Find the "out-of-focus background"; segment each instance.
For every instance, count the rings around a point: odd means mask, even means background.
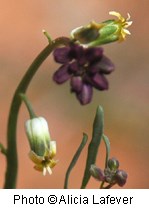
[[[58,164],[53,170],[53,174],[43,177],[41,173],[33,170],[33,163],[28,159],[29,145],[24,130],[24,123],[29,117],[26,109],[23,104],[19,115],[17,141],[18,145],[19,168],[17,188],[63,188],[64,179],[67,168],[75,152],[81,141],[83,132],[87,133],[90,141],[92,130],[92,125],[96,109],[99,104],[104,108],[105,122],[105,134],[109,137],[111,144],[111,157],[114,156],[120,160],[120,168],[128,171],[128,180],[124,188],[149,188],[149,41],[149,29],[148,25],[149,17],[148,13],[149,9],[149,1],[145,0],[140,1],[138,0],[81,0],[31,0],[2,0],[0,8],[0,141],[6,146],[6,139],[7,121],[11,100],[16,87],[23,76],[26,70],[38,53],[47,45],[47,41],[42,33],[42,29],[46,29],[53,39],[60,36],[69,36],[70,31],[78,26],[86,24],[92,20],[99,22],[112,18],[108,14],[109,11],[119,11],[125,18],[130,12],[133,24],[130,28],[132,35],[127,37],[126,42],[109,44],[105,46],[105,54],[116,64],[116,70],[108,78],[110,85],[110,90],[102,92],[94,90],[94,95],[92,103],[86,106],[81,106],[73,94],[69,93],[69,83],[60,86],[55,84],[52,80],[52,75],[59,65],[53,62],[51,55],[44,63],[34,78],[27,92],[27,94],[33,105],[36,114],[43,116],[48,120],[51,133],[51,137],[57,141],[57,153],[56,158],[60,160]],[[71,173],[69,187],[72,188],[79,188],[81,183],[86,158],[87,146],[86,146],[76,166]],[[0,153],[0,186],[3,187],[6,164],[4,156]],[[105,148],[102,143],[97,160],[97,166],[104,167]],[[88,184],[88,188],[99,188],[99,183],[92,178]]]

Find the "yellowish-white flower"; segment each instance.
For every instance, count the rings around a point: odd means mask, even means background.
[[[47,122],[43,117],[36,117],[28,120],[27,121],[25,125],[26,131],[27,136],[29,140],[31,150],[29,153],[29,157],[35,165],[34,168],[39,171],[43,172],[43,176],[44,174],[45,176],[47,171],[50,174],[52,174],[52,168],[56,165],[57,161],[53,159],[56,154],[56,143],[55,141],[51,141],[50,135]]]
[[[113,11],[112,11],[108,14],[116,16],[118,19],[107,20],[103,22],[99,23],[97,23],[94,21],[91,22],[85,26],[82,26],[77,28],[73,30],[72,31],[70,35],[73,40],[81,45],[83,45],[87,47],[92,47],[101,45],[117,41],[121,41],[125,40],[127,34],[131,35],[130,34],[130,32],[127,28],[132,24],[132,21],[130,21],[130,16],[128,12],[128,18],[124,18],[120,13]]]

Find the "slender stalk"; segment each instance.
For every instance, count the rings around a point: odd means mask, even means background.
[[[101,186],[100,184],[100,189],[104,189],[103,188],[105,181],[102,181]]]
[[[80,155],[87,142],[88,136],[85,134],[84,133],[82,141],[72,160],[68,168],[66,173],[64,185],[64,189],[67,189],[68,188],[68,184],[69,176],[71,172],[71,171],[77,162]]]
[[[50,54],[54,49],[60,45],[66,45],[70,42],[69,38],[61,37],[56,39],[44,48],[35,59],[31,65],[22,79],[15,92],[12,101],[10,109],[8,121],[7,136],[7,161],[6,174],[5,179],[4,188],[9,189],[17,188],[16,187],[17,177],[18,167],[18,163],[17,148],[16,139],[17,123],[19,110],[21,105],[22,101],[19,95],[21,93],[25,93],[33,77],[38,69],[44,61]]]
[[[31,104],[26,96],[27,95],[25,95],[21,93],[20,96],[21,98],[24,102],[28,110],[30,117],[30,119],[32,119],[36,117],[37,117],[33,110],[33,109]]]

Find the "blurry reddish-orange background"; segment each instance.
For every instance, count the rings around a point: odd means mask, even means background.
[[[24,123],[29,117],[26,109],[23,104],[19,115],[17,136],[19,163],[19,168],[17,188],[63,188],[64,179],[67,168],[75,152],[81,141],[83,132],[87,133],[90,140],[92,131],[92,124],[95,114],[96,109],[99,104],[104,108],[105,120],[105,134],[109,137],[111,144],[111,157],[114,156],[118,158],[120,162],[120,168],[128,172],[128,181],[124,188],[149,188],[149,79],[149,33],[148,20],[149,2],[146,0],[91,0],[43,0],[2,0],[0,10],[0,141],[6,146],[6,141],[7,121],[11,100],[16,87],[34,58],[47,44],[47,40],[42,33],[42,29],[46,29],[53,39],[59,36],[69,36],[70,31],[78,26],[86,24],[92,20],[99,22],[111,18],[107,13],[113,10],[118,11],[125,17],[129,11],[133,24],[130,28],[132,35],[127,37],[126,42],[109,44],[105,46],[105,53],[116,64],[116,70],[108,77],[110,84],[110,89],[104,92],[94,91],[94,95],[92,103],[86,106],[81,106],[74,96],[69,91],[69,83],[59,86],[54,83],[51,78],[58,65],[54,63],[51,56],[44,63],[34,78],[27,92],[27,94],[33,105],[36,113],[47,118],[49,125],[52,139],[57,140],[57,153],[56,157],[59,161],[58,165],[54,168],[52,176],[48,175],[44,177],[38,172],[33,169],[33,163],[28,159],[29,145],[24,130]],[[86,146],[76,166],[71,173],[69,187],[72,188],[79,188],[81,183],[86,158],[87,146]],[[6,164],[4,156],[0,154],[0,186],[3,187]],[[105,149],[102,143],[97,160],[97,165],[102,168],[104,165]],[[87,188],[98,188],[99,184],[92,178]]]

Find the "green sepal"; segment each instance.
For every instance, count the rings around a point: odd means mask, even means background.
[[[117,33],[117,32],[119,29],[118,30],[118,25],[115,24],[109,21],[109,23],[104,25],[103,27],[99,29],[99,37],[93,41],[87,44],[88,47],[92,47],[101,45],[106,44],[117,41],[118,39],[119,41],[119,37]]]

